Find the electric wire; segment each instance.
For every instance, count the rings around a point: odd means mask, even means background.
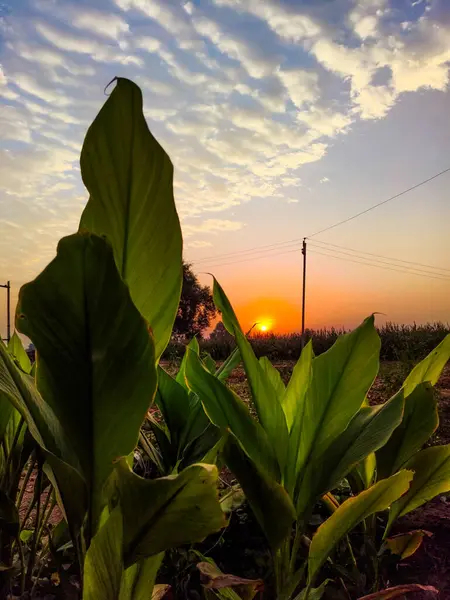
[[[334,244],[328,242],[324,242],[320,240],[314,240],[313,244],[320,244],[334,248],[345,250],[359,254],[363,254],[369,256],[407,264],[443,271],[449,272],[450,274],[450,269],[444,268],[422,263],[389,257],[351,248]]]
[[[340,221],[334,224],[322,229],[308,236],[307,235],[307,239],[311,238],[335,228],[341,225],[351,221],[362,215],[367,213],[379,207],[412,191],[424,185],[450,171],[450,166],[442,171],[400,192],[394,195],[389,198],[378,203],[354,215]]]
[[[368,262],[363,262],[341,256],[337,256],[332,254],[329,254],[315,250],[311,250],[308,252],[315,254],[325,256],[327,257],[354,263],[362,265],[376,267],[380,269],[388,270],[406,274],[414,275],[429,278],[437,279],[443,281],[450,281],[450,277],[442,277],[435,275],[420,273],[421,272],[410,271],[394,268],[389,267],[374,263]]]
[[[214,268],[246,262],[268,258],[285,254],[289,254],[295,252],[301,252],[301,246],[292,250],[285,251],[272,253],[261,256],[253,257],[241,260],[215,264],[204,266],[202,264],[202,268],[208,269],[209,268]]]
[[[399,264],[378,259],[370,259],[360,255],[356,254],[352,254],[348,252],[341,250],[334,249],[330,249],[310,243],[309,247],[317,248],[321,250],[326,250],[347,256],[357,258],[368,261],[376,262],[381,264],[399,268],[417,271],[421,273],[446,277],[450,280],[450,276],[443,273],[440,273],[409,266],[397,265]]]

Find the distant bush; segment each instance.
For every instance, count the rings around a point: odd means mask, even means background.
[[[388,323],[377,329],[381,339],[381,350],[380,359],[386,361],[416,361],[422,359],[443,340],[446,334],[450,332],[450,325],[438,322],[421,325],[400,325]],[[253,334],[250,338],[253,349],[258,357],[267,356],[271,361],[294,360],[299,357],[301,348],[301,336],[297,333],[283,335],[267,334]],[[224,360],[231,352],[235,345],[233,338],[229,336],[214,336],[200,341],[201,350],[208,353],[216,360]],[[329,349],[340,334],[347,332],[343,329],[324,328],[317,330],[306,330],[306,340],[312,339],[315,354],[319,355]],[[169,360],[180,360],[184,353],[184,343],[170,342],[162,358]]]

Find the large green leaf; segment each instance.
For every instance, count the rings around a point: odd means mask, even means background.
[[[288,426],[290,429],[288,451],[288,459],[285,471],[285,487],[292,496],[295,485],[298,468],[297,466],[300,456],[300,448],[302,441],[302,431],[304,426],[305,404],[306,395],[310,382],[312,374],[313,352],[311,340],[303,349],[299,360],[296,364],[282,400],[282,406],[285,413]]]
[[[351,421],[345,431],[337,438],[324,455],[323,462],[323,467],[320,471],[326,475],[322,479],[322,488],[318,491],[321,495],[335,488],[339,483],[350,471],[356,465],[362,461],[370,454],[385,445],[394,431],[402,421],[404,400],[402,390],[384,404],[374,407],[363,406]]]
[[[301,415],[304,404],[304,399],[310,382],[311,374],[311,368],[313,356],[312,342],[310,340],[302,351],[299,359],[294,368],[285,392],[282,398],[282,406],[286,416],[286,422],[290,431],[295,420],[299,420],[301,426]]]
[[[27,353],[26,352],[18,335],[17,332],[14,332],[8,344],[8,351],[13,357],[17,362],[20,367],[25,373],[29,374],[31,370],[31,363]]]
[[[438,426],[439,421],[436,398],[434,396],[433,389],[429,383],[419,383],[406,398],[404,412],[401,424],[395,431],[387,443],[377,451],[377,473],[379,479],[388,476],[399,470],[426,443]],[[406,388],[402,388],[403,393]]]
[[[2,343],[0,343],[0,406],[10,408],[9,423],[14,417],[14,410],[18,411],[24,418],[31,434],[44,451],[48,464],[52,466],[53,471],[48,473],[56,490],[60,505],[70,524],[71,529],[74,533],[82,524],[87,508],[86,483],[83,479],[79,462],[77,456],[68,443],[68,438],[53,410],[41,397],[32,378],[18,369]]]
[[[376,512],[387,509],[390,505],[407,491],[414,474],[410,471],[403,470],[387,479],[382,480],[370,488],[347,500],[321,525],[313,537],[309,550],[308,561],[308,580],[311,585],[319,570],[338,542],[361,521]]]
[[[123,538],[123,525],[120,507],[116,507],[111,513],[106,521],[93,538],[86,555],[84,567],[83,590],[83,600],[119,600],[120,589],[123,572],[122,546]]]
[[[155,597],[154,590],[156,577],[164,556],[164,552],[142,560],[128,567],[123,573],[119,600],[151,600]]]
[[[80,230],[87,230],[101,236],[106,236],[113,248],[114,255],[119,272],[128,285],[134,303],[153,329],[156,347],[156,358],[161,355],[170,337],[180,298],[182,279],[182,242],[180,226],[174,203],[172,184],[173,178],[173,168],[170,159],[149,131],[143,114],[141,90],[128,79],[118,78],[116,86],[87,132],[81,154],[81,171],[83,180],[90,194],[90,198],[81,218]]]
[[[193,337],[187,345],[181,362],[180,367],[176,376],[176,381],[186,389],[188,389],[185,379],[186,362],[190,351],[194,352],[198,355],[200,354],[200,350],[198,341],[196,337]]]
[[[224,432],[231,430],[251,458],[262,466],[274,480],[279,480],[280,476],[279,470],[275,455],[269,442],[266,433],[259,423],[252,417],[246,404],[231,390],[226,387],[219,379],[212,375],[205,369],[196,353],[190,351],[186,367],[186,375],[189,386],[200,398],[211,421]]]
[[[218,282],[214,278],[213,296],[216,307],[221,311],[224,325],[230,333],[234,335],[242,358],[248,381],[252,394],[252,398],[260,421],[275,451],[281,471],[283,472],[286,463],[289,439],[289,434],[285,416],[281,404],[281,398],[277,394],[273,381],[273,372],[267,373],[267,369],[262,366],[256,357],[250,344],[242,330],[232,307],[225,293]]]
[[[330,349],[313,360],[311,383],[306,394],[302,428],[300,434],[300,444],[296,464],[298,476],[296,491],[298,515],[310,508],[312,482],[317,478],[317,466],[322,459],[323,454],[346,428],[363,403],[367,393],[378,371],[380,340],[374,326],[374,318],[370,317],[351,333],[341,336]]]
[[[233,436],[230,436],[225,444],[223,455],[227,465],[237,478],[273,552],[277,550],[285,540],[289,538],[296,515],[294,506],[284,487],[262,470],[255,461],[250,459]]]
[[[232,372],[239,364],[241,360],[239,349],[235,348],[232,352],[219,368],[218,368],[216,372],[216,376],[222,381],[226,380]]]
[[[118,274],[111,249],[105,240],[90,234],[77,234],[63,239],[59,244],[57,256],[35,281],[23,287],[19,298],[17,328],[32,339],[38,353],[37,385],[45,401],[54,412],[63,429],[69,446],[77,458],[77,464],[69,463],[80,469],[87,484],[94,525],[103,505],[102,488],[113,467],[113,461],[118,457],[128,455],[136,445],[140,426],[153,397],[156,386],[156,373],[153,344],[145,322],[132,302],[127,287]]]
[[[386,530],[386,535],[395,519],[408,513],[438,495],[450,491],[450,444],[446,445],[430,447],[417,453],[411,460],[406,463],[406,468],[414,472],[414,478],[408,493],[393,504],[389,514],[389,518]]]
[[[173,378],[162,368],[158,366],[158,388],[155,401],[161,411],[169,431],[172,445],[178,449],[181,435],[190,414],[189,398],[187,390]]]
[[[440,344],[423,360],[413,369],[403,384],[404,393],[406,398],[413,390],[416,386],[423,382],[428,382],[432,385],[436,384],[444,367],[450,358],[450,334],[448,334]]]
[[[227,523],[218,501],[217,488],[218,472],[216,467],[211,465],[193,465],[185,469],[178,475],[153,480],[143,479],[132,472],[123,458],[116,466],[116,471],[109,485],[116,486],[115,502],[120,502],[124,523],[124,561],[126,567],[143,558],[157,554],[169,548],[189,543],[201,541],[208,535],[221,529]]]
[[[260,365],[265,373],[267,379],[271,384],[275,392],[276,397],[281,401],[285,393],[286,388],[284,383],[282,380],[279,370],[275,368],[266,356],[262,356],[259,360]]]

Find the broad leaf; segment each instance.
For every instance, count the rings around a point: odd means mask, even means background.
[[[280,475],[277,462],[264,430],[258,422],[254,420],[244,402],[231,390],[205,369],[199,358],[194,352],[190,352],[187,360],[186,373],[188,383],[190,387],[200,398],[211,421],[224,432],[231,430],[251,458],[262,465],[265,470],[275,479],[279,479]]]
[[[93,538],[87,552],[84,566],[83,595],[83,600],[119,600],[120,589],[123,570],[122,549],[123,531],[122,517],[119,506],[112,512],[104,524]]]
[[[260,421],[276,453],[280,468],[283,473],[286,462],[288,449],[289,435],[285,416],[281,404],[281,398],[278,397],[272,381],[273,373],[269,376],[256,357],[250,344],[242,330],[232,307],[225,293],[218,282],[214,278],[213,297],[217,308],[221,311],[223,322],[228,331],[234,335],[242,358],[248,381],[252,394],[252,398]]]
[[[387,444],[381,447],[377,453],[377,470],[378,478],[382,478],[390,475],[402,468],[409,459],[426,443],[438,426],[439,421],[436,398],[434,396],[433,389],[429,383],[419,383],[406,398],[404,412],[401,424],[394,432]]]
[[[23,346],[19,336],[16,332],[14,332],[8,344],[8,351],[15,360],[20,367],[25,373],[29,374],[31,370],[31,363],[29,358]]]
[[[335,488],[354,466],[362,461],[370,454],[386,444],[393,432],[402,421],[404,400],[402,390],[385,404],[372,407],[363,406],[351,421],[346,429],[335,441],[324,455],[323,464],[323,473],[326,473],[320,493],[324,493]]]
[[[319,570],[338,542],[359,523],[373,513],[387,509],[390,505],[407,491],[413,475],[411,471],[404,470],[387,479],[382,480],[367,490],[362,492],[356,496],[350,498],[340,505],[337,509],[319,528],[313,537],[309,550],[308,563],[308,579],[310,583],[314,580]]]
[[[187,345],[181,362],[180,367],[176,376],[176,381],[186,389],[188,389],[185,379],[186,362],[187,362],[189,351],[195,352],[198,356],[200,354],[200,350],[198,341],[196,337],[193,337]]]
[[[155,401],[161,412],[170,433],[170,439],[173,446],[178,449],[182,432],[190,413],[189,398],[187,390],[163,369],[158,366],[158,387]]]
[[[260,468],[257,463],[248,456],[234,438],[230,436],[225,444],[223,455],[227,465],[237,478],[271,548],[275,552],[290,535],[296,515],[294,506],[284,487]]]
[[[275,368],[267,357],[263,356],[258,360],[261,366],[266,375],[267,380],[270,382],[275,392],[276,396],[281,402],[285,393],[286,387],[282,380],[279,370]]]
[[[159,597],[162,598],[166,590],[154,585],[156,577],[164,556],[164,552],[141,560],[128,567],[123,573],[119,600],[150,600],[154,600]],[[169,586],[162,586],[165,588]]]
[[[182,279],[182,242],[180,226],[174,203],[172,184],[173,178],[173,168],[170,159],[149,131],[143,114],[141,90],[128,79],[118,78],[117,84],[87,132],[81,154],[81,170],[83,181],[91,196],[81,218],[80,231],[87,230],[100,236],[106,236],[112,246],[119,273],[128,285],[134,303],[153,329],[156,342],[156,358],[160,356],[169,341],[180,298]]]
[[[312,371],[311,370],[313,355],[312,342],[310,340],[302,351],[299,359],[294,367],[292,374],[282,399],[282,406],[286,416],[287,425],[290,430],[295,420],[299,419],[298,415],[302,413],[302,409],[304,405],[304,400],[310,381]]]
[[[216,363],[209,353],[206,353],[202,358],[202,360],[204,364],[207,369],[211,374],[215,374],[217,369]]]
[[[450,334],[448,334],[440,344],[423,360],[417,365],[413,369],[403,384],[404,393],[406,398],[411,393],[417,385],[424,382],[428,382],[434,386],[437,382],[443,369],[450,358]]]
[[[362,325],[350,333],[340,337],[330,350],[313,359],[313,372],[311,382],[306,395],[297,466],[298,479],[296,490],[298,514],[302,514],[308,507],[310,500],[311,481],[315,480],[317,465],[324,453],[346,428],[363,403],[367,393],[378,371],[380,340],[374,326],[374,318],[370,317],[364,321]]]
[[[424,537],[426,536],[430,537],[433,534],[424,530],[416,530],[396,535],[386,539],[385,542],[386,547],[394,554],[398,556],[402,559],[412,556],[421,545]]]
[[[132,302],[127,287],[118,274],[110,246],[102,239],[90,234],[77,234],[60,240],[56,257],[35,281],[23,287],[19,299],[17,324],[20,331],[31,338],[38,352],[37,385],[45,401],[55,413],[70,447],[77,458],[77,464],[69,463],[80,468],[88,487],[89,499],[94,527],[103,505],[102,488],[113,468],[113,461],[119,456],[129,455],[136,445],[140,426],[151,402],[156,388],[156,373],[153,344],[144,321]]]
[[[405,466],[409,469],[414,472],[414,478],[408,493],[393,504],[389,514],[389,518],[386,530],[386,535],[395,519],[408,513],[438,495],[450,491],[450,444],[446,445],[430,447],[417,453]]]
[[[132,472],[123,458],[116,466],[116,471],[109,485],[116,487],[115,502],[120,502],[124,523],[124,558],[126,567],[143,558],[157,554],[169,548],[189,543],[201,541],[208,535],[219,530],[226,525],[226,521],[218,500],[216,487],[218,476],[217,467],[209,465],[194,465],[187,468],[178,475],[152,480],[143,479]]]
[[[229,356],[220,367],[216,370],[216,375],[221,381],[225,381],[230,375],[234,369],[238,366],[241,361],[241,356],[238,348],[235,348]]]

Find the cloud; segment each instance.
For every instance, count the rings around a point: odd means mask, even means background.
[[[115,47],[105,43],[96,41],[90,37],[85,37],[73,34],[54,27],[43,22],[36,22],[35,27],[38,33],[49,42],[58,48],[64,51],[89,55],[93,60],[100,62],[113,62],[125,65],[133,64],[139,66],[143,65],[142,59],[136,56],[125,54],[119,50],[116,50]]]
[[[191,240],[193,241],[189,241],[187,244],[183,244],[185,249],[191,248],[195,249],[202,248],[211,247],[213,244],[211,242],[202,240]]]
[[[215,234],[218,232],[233,232],[238,231],[244,227],[244,223],[235,221],[220,219],[208,219],[198,224],[183,224],[183,234],[187,237],[200,233]]]
[[[281,70],[277,72],[283,84],[286,88],[293,103],[300,109],[306,104],[316,102],[320,96],[320,91],[318,83],[318,75],[317,73],[300,69],[293,69],[289,70]]]
[[[321,31],[319,24],[315,22],[309,15],[300,13],[275,0],[267,0],[263,3],[258,0],[215,0],[215,3],[220,6],[227,6],[236,10],[248,12],[265,21],[270,28],[283,39],[294,42],[298,42],[318,35]]]
[[[0,129],[3,140],[8,140],[29,143],[31,142],[31,132],[28,121],[21,112],[20,110],[15,107],[6,105],[0,105]]]
[[[273,72],[279,61],[277,57],[270,53],[264,52],[262,47],[257,45],[251,45],[248,38],[246,39],[229,31],[225,31],[222,25],[215,21],[202,16],[196,17],[194,12],[193,23],[198,34],[208,39],[223,53],[232,59],[240,62],[250,75],[255,78],[260,78],[269,75]]]
[[[421,3],[403,15],[394,0],[338,0],[332,3],[279,0],[214,0],[204,3],[173,0],[105,0],[93,3],[70,0],[33,0],[31,11],[13,9],[2,25],[4,41],[0,77],[1,182],[0,206],[7,235],[0,239],[0,251],[7,254],[18,224],[23,224],[17,259],[28,270],[37,269],[36,246],[50,257],[58,236],[74,229],[86,199],[79,172],[79,153],[84,133],[105,99],[102,89],[116,75],[132,78],[143,88],[144,112],[152,132],[168,152],[175,167],[174,193],[190,248],[208,247],[207,236],[231,235],[244,227],[239,206],[251,202],[256,209],[261,201],[295,202],[297,188],[310,185],[309,171],[315,171],[311,181],[326,182],[318,167],[338,135],[351,135],[361,120],[385,118],[403,95],[426,89],[447,91],[449,80],[450,19],[444,2]],[[220,217],[230,215],[232,210],[238,215],[232,220]]]
[[[320,184],[328,183],[330,180],[329,178],[325,176],[326,177],[322,177],[319,181]]]

